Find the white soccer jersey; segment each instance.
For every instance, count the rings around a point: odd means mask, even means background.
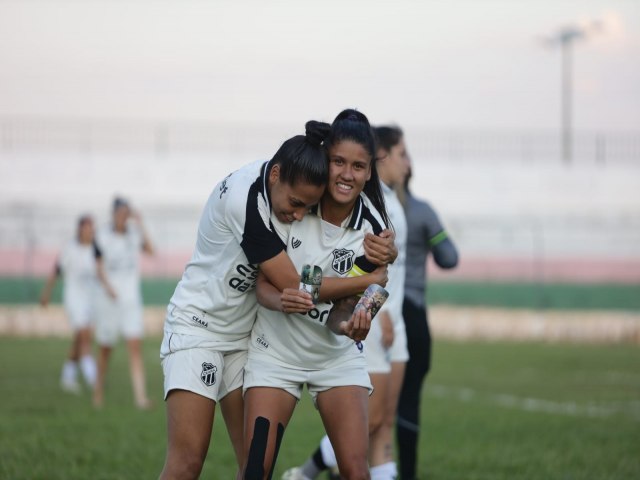
[[[284,250],[285,246],[273,229],[270,220],[271,209],[267,186],[268,176],[267,162],[255,162],[236,171],[227,177],[215,187],[206,204],[199,225],[195,250],[170,301],[165,327],[165,331],[206,337],[219,342],[236,342],[240,340],[247,340],[255,319],[257,304],[254,292],[258,271],[258,264],[271,258]],[[221,345],[222,349],[233,348],[228,345]]]
[[[122,303],[142,303],[142,299],[140,283],[140,254],[143,243],[142,235],[136,224],[129,222],[124,233],[116,232],[111,224],[97,231],[96,241],[102,254],[104,270],[110,284],[117,294],[117,302]]]
[[[84,245],[73,239],[63,250],[57,262],[57,267],[64,276],[63,303],[69,315],[72,325],[78,327],[87,324],[94,317],[95,296],[97,285],[97,272],[96,263],[101,254],[95,244]]]
[[[404,294],[407,230],[407,223],[403,207],[393,190],[381,182],[382,189],[384,194],[386,209],[395,233],[395,243],[398,250],[398,255],[394,263],[389,265],[388,274],[388,282],[386,288],[390,295],[385,303],[379,311],[387,311],[392,318],[395,328],[404,328],[404,321],[402,313]]]
[[[267,359],[281,365],[294,368],[315,370],[334,366],[344,360],[345,355],[362,355],[352,339],[332,333],[325,323],[333,304],[320,302],[306,314],[285,314],[259,306],[256,323],[253,329],[249,351],[250,357]],[[355,271],[370,272],[376,267],[365,258],[363,244],[365,233],[379,234],[384,227],[381,217],[359,197],[351,215],[340,228],[321,219],[319,206],[314,207],[301,222],[285,225],[272,218],[273,223],[287,246],[287,252],[299,273],[305,263],[322,267],[324,277],[344,277]]]

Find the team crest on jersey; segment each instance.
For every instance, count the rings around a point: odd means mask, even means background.
[[[354,251],[345,249],[337,249],[332,252],[333,254],[333,259],[332,266],[333,270],[342,275],[345,274],[353,268],[353,263]]]
[[[202,365],[201,379],[205,385],[210,386],[214,385],[216,382],[216,377],[217,367],[211,363],[203,362]]]

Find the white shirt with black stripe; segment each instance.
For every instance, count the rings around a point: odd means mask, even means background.
[[[98,287],[97,262],[101,254],[95,243],[83,244],[74,239],[66,245],[57,261],[56,268],[58,272],[64,276],[63,297],[63,303],[66,309],[74,315],[78,315],[86,318],[79,318],[79,320],[91,319],[94,311],[95,295]]]
[[[97,232],[96,242],[102,254],[104,269],[107,279],[117,295],[117,302],[142,304],[142,298],[140,280],[140,255],[143,244],[142,234],[136,223],[128,222],[124,232],[117,232],[112,225],[106,225]],[[104,290],[102,295],[106,296]]]
[[[200,336],[221,342],[221,349],[232,349],[234,342],[244,341],[245,346],[255,319],[257,304],[255,289],[259,263],[274,257],[286,247],[275,232],[270,220],[271,209],[268,188],[267,162],[260,161],[248,165],[232,173],[216,185],[205,206],[199,223],[195,250],[169,303],[165,331]]]
[[[322,267],[323,277],[340,277],[373,271],[376,267],[365,259],[363,241],[366,233],[379,234],[385,226],[381,218],[363,194],[359,199],[350,217],[346,219],[342,226],[336,226],[321,219],[320,206],[315,207],[301,222],[284,225],[272,217],[273,224],[287,246],[287,252],[299,273],[305,263]],[[336,335],[325,325],[332,303],[319,303],[310,311],[304,314],[285,314],[259,306],[256,322],[252,332],[249,355],[262,361],[272,362],[285,367],[315,370],[339,365],[346,355],[362,355],[352,340],[345,336]]]

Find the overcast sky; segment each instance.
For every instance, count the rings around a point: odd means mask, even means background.
[[[574,45],[574,110],[576,128],[640,131],[640,0],[570,0],[332,1],[196,1],[0,0],[0,117],[25,116],[272,122],[298,124],[309,118],[329,120],[343,107],[356,106],[377,123],[393,121],[405,126],[493,128],[556,128],[560,122],[560,49],[544,47],[541,38],[552,35],[565,25],[584,25],[599,19],[602,28],[589,38]]]

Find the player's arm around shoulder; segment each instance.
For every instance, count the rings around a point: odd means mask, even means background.
[[[323,282],[320,291],[320,300],[325,301],[339,299],[347,296],[360,294],[371,284],[386,286],[388,279],[388,263],[397,257],[397,249],[395,245],[393,232],[385,229],[382,233],[387,232],[383,238],[371,233],[365,233],[363,244],[364,251],[360,251],[355,261],[355,267],[350,274],[345,277],[327,277]],[[373,250],[367,250],[367,243],[372,246]],[[372,256],[368,255],[373,251],[377,251]],[[370,235],[375,238],[366,239]]]
[[[273,285],[261,270],[257,278],[256,293],[258,301],[262,306],[271,310],[278,311],[285,313],[305,313],[314,307],[311,296],[308,292],[294,288],[285,288],[281,291]]]
[[[398,249],[395,243],[395,232],[390,229],[385,229],[377,235],[371,232],[366,234],[363,242],[365,251],[366,258],[371,262],[379,266],[392,264],[396,259],[398,255]]]

